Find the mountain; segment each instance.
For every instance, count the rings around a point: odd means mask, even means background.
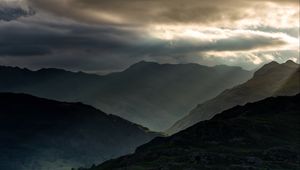
[[[107,114],[90,106],[79,103],[74,103],[60,102],[36,97],[24,94],[4,93],[0,93],[0,169],[7,170],[69,170],[73,167],[78,167],[98,163],[116,157],[133,152],[136,147],[147,142],[158,135],[138,125],[132,123],[119,117]]]
[[[186,113],[196,106],[198,103],[212,98],[224,90],[246,81],[251,77],[252,72],[246,71],[238,67],[221,66],[209,67],[196,64],[161,64],[150,62],[138,62],[122,72],[114,73],[103,76],[88,74],[81,72],[76,73],[58,69],[43,69],[35,71],[13,67],[0,67],[0,91],[5,92],[18,92],[30,94],[41,97],[64,101],[75,102],[80,101],[100,109],[107,113],[112,113],[131,121],[142,125],[156,131],[161,131],[165,130],[182,117]]]
[[[94,166],[88,170],[227,170],[254,170],[271,169],[273,170],[300,169],[300,94],[295,96],[275,97],[268,98],[262,101],[234,107],[219,114],[210,120],[203,121],[170,137],[159,137],[146,144],[139,147],[134,154],[105,162],[98,166]]]
[[[218,113],[238,105],[243,105],[250,102],[258,101],[271,96],[285,95],[294,95],[300,92],[300,78],[299,65],[291,61],[287,61],[286,63],[280,64],[273,62],[267,64],[255,72],[254,76],[248,81],[231,89],[226,90],[214,98],[203,103],[199,105],[194,109],[185,117],[174,124],[167,132],[170,134],[172,134],[191,126],[195,124],[200,121],[207,120],[211,118]]]

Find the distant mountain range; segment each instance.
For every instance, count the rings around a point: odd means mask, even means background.
[[[250,102],[258,101],[271,96],[277,96],[281,95],[285,96],[294,95],[300,92],[300,71],[299,65],[291,61],[287,61],[286,63],[280,64],[276,62],[272,62],[265,65],[261,68],[255,72],[253,78],[243,84],[237,86],[228,90],[226,90],[214,98],[203,103],[199,105],[194,109],[185,117],[174,124],[171,128],[167,130],[167,133],[172,134],[191,126],[201,121],[211,119],[215,115],[225,110],[233,107],[239,105],[243,105]]]
[[[69,170],[73,167],[78,167],[92,164],[133,152],[136,147],[147,142],[158,135],[147,130],[147,129],[116,116],[107,114],[90,106],[79,103],[73,103],[61,102],[39,98],[24,94],[0,93],[0,170]]]
[[[144,145],[138,148],[134,154],[108,161],[98,166],[94,166],[88,170],[222,170],[271,169],[273,170],[300,169],[300,94],[292,97],[273,97],[254,103],[247,104],[244,106],[237,106],[221,113],[210,120],[201,122],[170,137],[159,137]]]
[[[0,91],[5,92],[20,92],[30,94],[41,97],[64,101],[68,101],[75,102],[80,101],[98,108],[107,113],[116,114],[126,119],[144,126],[156,131],[161,131],[165,130],[191,110],[198,104],[214,97],[224,90],[246,81],[252,76],[252,72],[246,71],[238,67],[222,66],[209,67],[196,64],[161,64],[149,62],[140,62],[133,65],[124,71],[103,76],[88,74],[81,72],[76,73],[58,69],[43,69],[35,71],[13,67],[0,67]]]

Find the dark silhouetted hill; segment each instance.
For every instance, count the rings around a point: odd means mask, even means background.
[[[132,123],[119,117],[107,114],[90,106],[79,103],[73,103],[61,102],[39,98],[24,94],[0,93],[0,170],[69,170],[73,167],[83,166],[92,164],[133,152],[138,146],[147,142],[157,135],[138,125]]]

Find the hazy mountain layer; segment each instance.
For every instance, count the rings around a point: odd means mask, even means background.
[[[79,103],[71,103],[61,102],[39,98],[23,94],[0,93],[0,170],[69,170],[73,167],[89,165],[126,154],[133,152],[138,146],[147,142],[157,135],[140,126],[113,115],[108,115],[90,106]]]
[[[210,67],[193,64],[160,64],[148,62],[141,62],[133,65],[125,71],[102,76],[87,74],[81,72],[75,73],[57,69],[43,69],[36,71],[31,71],[27,69],[14,68],[10,67],[0,67],[0,91],[18,92],[22,92],[42,97],[65,101],[80,101],[94,106],[108,113],[116,114],[126,119],[150,128],[157,131],[165,130],[182,117],[199,103],[209,99],[215,96],[225,89],[244,82],[249,79],[253,73],[243,70],[239,67],[220,66]]]
[[[281,170],[293,170],[300,169],[300,94],[296,95],[298,96],[269,98],[259,102],[247,104],[244,106],[238,106],[223,112],[210,120],[201,122],[170,137],[159,137],[146,144],[139,147],[134,154],[111,160],[88,170],[205,170],[222,170],[226,169],[235,170],[260,170],[264,169]]]
[[[231,89],[226,90],[219,95],[214,98],[203,103],[199,105],[194,109],[185,117],[174,124],[167,132],[172,134],[191,126],[200,121],[207,120],[211,118],[218,113],[238,105],[243,105],[250,102],[258,101],[271,96],[286,95],[294,95],[300,92],[300,78],[299,65],[289,60],[288,62],[281,64],[274,62],[267,64],[257,71],[254,74],[253,78],[243,84],[237,86]]]

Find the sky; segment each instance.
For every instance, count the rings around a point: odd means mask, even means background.
[[[271,61],[284,62],[289,59],[299,63],[299,0],[125,0],[6,0],[0,0],[0,65],[18,66],[34,69],[49,67],[61,68],[75,71],[80,70],[99,74],[123,70],[132,64],[143,60],[164,63],[197,63],[210,66],[223,64],[228,65],[240,66],[246,69],[251,70]]]

